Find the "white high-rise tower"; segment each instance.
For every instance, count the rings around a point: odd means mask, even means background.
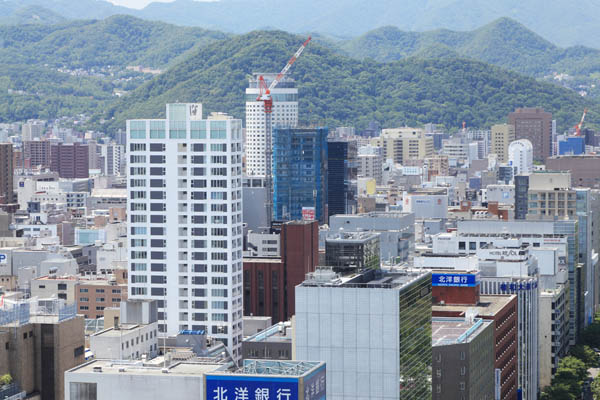
[[[531,142],[527,139],[521,139],[511,142],[508,148],[508,152],[509,164],[516,169],[515,171],[515,175],[520,174],[528,174],[533,172],[533,147]]]
[[[129,166],[128,193],[130,259],[129,264],[129,294],[131,298],[159,300],[159,330],[173,335],[182,330],[205,330],[207,334],[225,342],[233,357],[239,360],[242,338],[242,162],[242,122],[222,114],[214,114],[202,120],[202,104],[167,104],[167,119],[159,120],[127,120]]]
[[[264,105],[262,101],[255,101],[260,94],[259,77],[262,75],[268,87],[277,75],[276,73],[269,73],[265,74],[255,73],[249,81],[249,86],[246,90],[246,141],[245,145],[246,159],[246,175],[253,176],[265,176],[265,148],[265,120]],[[280,125],[294,127],[298,125],[298,90],[293,79],[285,76],[271,92],[273,101],[272,126]]]

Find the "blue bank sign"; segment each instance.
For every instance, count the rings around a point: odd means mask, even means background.
[[[299,400],[299,378],[270,377],[230,376],[216,375],[206,375],[206,400]]]
[[[474,287],[480,283],[480,278],[479,274],[456,274],[436,273],[432,273],[432,286],[445,287]]]

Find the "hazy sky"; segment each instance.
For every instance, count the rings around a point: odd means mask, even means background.
[[[158,2],[156,1],[165,2],[170,2],[174,0],[107,0],[114,4],[132,8],[140,9],[152,2]]]

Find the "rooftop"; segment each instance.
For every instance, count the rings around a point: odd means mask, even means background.
[[[93,334],[93,336],[112,337],[120,337],[123,333],[132,332],[138,329],[142,329],[148,325],[136,324],[120,324],[118,329],[113,328],[109,328]]]
[[[452,318],[434,317],[432,320],[432,346],[438,346],[449,345],[461,343],[467,343],[471,341],[489,325],[492,321],[485,321],[480,318],[475,318],[471,321],[465,318]]]
[[[482,295],[480,298],[480,302],[476,305],[432,305],[432,312],[444,312],[461,313],[464,315],[467,309],[473,309],[475,314],[480,317],[493,317],[501,310],[509,304],[517,295]]]
[[[264,360],[244,360],[243,366],[233,373],[225,371],[218,371],[219,375],[225,374],[230,375],[238,374],[249,375],[275,375],[292,376],[296,377],[305,376],[310,372],[314,371],[325,365],[323,362],[311,361],[286,361]]]
[[[285,323],[280,323],[272,326],[249,337],[243,340],[246,342],[292,342],[291,326],[286,326]]]
[[[94,360],[71,369],[66,372],[73,373],[87,373],[110,374],[121,374],[125,373],[131,375],[153,375],[164,376],[165,373],[176,375],[193,376],[202,377],[205,373],[213,372],[223,367],[223,364],[207,363],[184,363],[182,362],[176,363],[166,368],[167,372],[163,372],[162,365],[158,366],[150,366],[140,361],[123,361],[101,360]]]
[[[326,242],[336,242],[359,243],[364,243],[375,239],[379,237],[379,233],[371,232],[355,232],[339,231],[341,232],[332,233],[326,237]]]
[[[400,289],[423,277],[427,276],[431,277],[431,273],[429,270],[400,268],[396,268],[388,270],[378,270],[372,269],[354,273],[347,275],[341,275],[334,272],[331,268],[323,267],[319,267],[315,272],[307,274],[306,280],[300,285],[305,287],[322,286],[352,288],[367,288]]]
[[[123,198],[127,198],[127,191],[126,189],[114,188],[109,188],[105,189],[93,189],[91,195],[93,197],[104,197]]]

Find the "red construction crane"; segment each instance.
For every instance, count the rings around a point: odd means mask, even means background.
[[[259,76],[259,95],[255,101],[263,101],[265,116],[265,176],[267,193],[266,200],[267,228],[270,228],[272,217],[273,188],[272,179],[272,127],[271,118],[273,102],[271,95],[271,91],[275,88],[301,54],[311,40],[310,35],[291,58],[282,70],[271,83],[268,88],[263,76]]]
[[[585,108],[583,114],[579,123],[575,127],[575,136],[581,136],[581,129],[583,125],[588,110],[589,109]]]

